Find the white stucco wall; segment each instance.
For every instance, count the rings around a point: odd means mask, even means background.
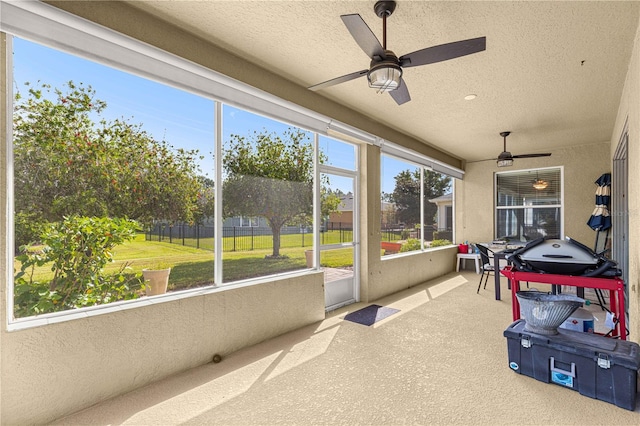
[[[611,137],[612,142],[610,147],[609,158],[613,159],[626,123],[628,127],[628,189],[627,196],[629,215],[628,219],[629,231],[627,240],[629,245],[629,265],[628,269],[629,277],[627,285],[629,290],[629,320],[630,340],[640,343],[640,171],[637,167],[640,163],[640,31],[635,38],[633,50],[613,133]]]
[[[369,266],[369,274],[367,283],[370,300],[372,301],[439,277],[455,270],[455,265],[457,250],[457,246],[449,246],[431,249],[421,253],[409,253],[380,259]]]
[[[175,373],[210,362],[214,354],[225,355],[242,348],[324,319],[323,273],[317,272],[261,284],[246,286],[97,316],[11,332],[2,331],[2,424],[22,424],[43,423]]]

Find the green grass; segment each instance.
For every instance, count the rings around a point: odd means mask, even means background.
[[[212,284],[214,275],[214,254],[209,250],[156,241],[145,241],[144,235],[139,235],[135,240],[121,245],[114,249],[114,261],[105,268],[104,273],[116,272],[126,263],[134,273],[141,273],[143,269],[160,269],[168,267],[172,268],[169,281],[169,289],[174,290],[198,287]],[[248,251],[224,251],[223,256],[223,280],[227,282],[306,268],[305,253],[310,247],[299,247],[292,248],[281,248],[280,254],[287,257],[276,259],[264,258],[272,254],[272,248]],[[352,265],[352,247],[322,252],[321,265],[328,267],[343,267]],[[39,281],[51,279],[53,275],[50,266],[46,265],[35,269],[34,279]],[[20,270],[20,263],[15,261],[15,269]]]

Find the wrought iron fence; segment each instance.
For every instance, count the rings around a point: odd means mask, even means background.
[[[171,225],[164,223],[158,223],[146,230],[145,237],[147,241],[160,241],[214,251],[215,226],[211,225],[192,225],[185,223],[180,223]],[[235,226],[222,227],[223,251],[246,251],[273,248],[273,234],[271,229],[267,227]],[[296,226],[286,226],[281,229],[280,248],[313,247],[313,231],[312,227]],[[343,243],[353,241],[353,229],[351,224],[331,223],[321,229],[320,235],[321,244]]]
[[[390,227],[381,229],[381,240],[390,242],[411,239],[420,239],[420,229],[416,228],[411,228],[400,226]],[[425,241],[432,241],[438,239],[443,239],[452,240],[452,229],[435,229],[431,226],[429,226],[425,228],[424,237]]]

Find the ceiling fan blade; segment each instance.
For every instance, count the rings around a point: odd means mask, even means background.
[[[395,100],[398,105],[401,105],[411,100],[411,98],[407,87],[402,78],[400,84],[397,89],[390,91],[389,93],[394,100]]]
[[[347,15],[341,15],[341,18],[354,39],[361,48],[370,58],[379,60],[384,57],[384,49],[374,34],[359,14],[349,14]]]
[[[527,154],[517,155],[513,155],[512,158],[527,158],[546,157],[551,156],[551,153],[540,153],[538,154]]]
[[[486,50],[486,36],[477,38],[453,42],[427,48],[404,55],[399,58],[401,67],[411,67],[440,62],[475,53]]]
[[[364,76],[368,73],[367,69],[359,71],[339,77],[317,84],[308,88],[309,90],[316,91],[328,87],[342,83]]]

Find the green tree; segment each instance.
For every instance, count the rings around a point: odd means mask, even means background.
[[[201,225],[205,219],[214,216],[215,208],[215,185],[213,180],[203,176],[199,176],[198,180],[200,183],[200,190],[197,196],[197,210],[194,215],[194,222]]]
[[[191,221],[198,208],[197,202],[201,187],[197,177],[197,169],[194,165],[198,151],[175,149],[165,141],[157,141],[139,125],[124,119],[108,121],[101,117],[107,104],[96,98],[96,92],[89,86],[71,82],[66,83],[66,90],[54,89],[45,84],[38,87],[28,86],[26,97],[18,92],[14,112],[14,178],[15,208],[19,223],[26,222],[26,218],[40,222],[54,222],[71,215],[110,217],[127,217],[147,223],[154,218]],[[16,233],[29,239],[38,230]],[[17,245],[27,244],[30,240],[17,241]]]
[[[259,216],[265,218],[272,232],[273,240],[272,258],[280,257],[280,238],[281,228],[287,223],[309,223],[312,216],[313,196],[313,148],[306,133],[301,130],[289,128],[282,136],[265,131],[255,132],[251,136],[231,135],[223,160],[226,177],[223,187],[224,217],[243,216]],[[339,200],[335,201],[334,196],[325,195],[323,202],[323,212],[337,207]],[[327,190],[322,194],[329,194]]]
[[[394,190],[390,195],[389,200],[395,204],[397,211],[397,216],[398,220],[405,223],[411,227],[414,227],[420,223],[420,169],[414,171],[406,170],[399,173],[395,178],[396,183]],[[424,206],[425,215],[424,220],[426,226],[432,225],[437,211],[437,206],[427,200],[444,195],[451,185],[451,178],[436,172],[425,170],[423,178],[424,186],[424,196],[422,202]]]

